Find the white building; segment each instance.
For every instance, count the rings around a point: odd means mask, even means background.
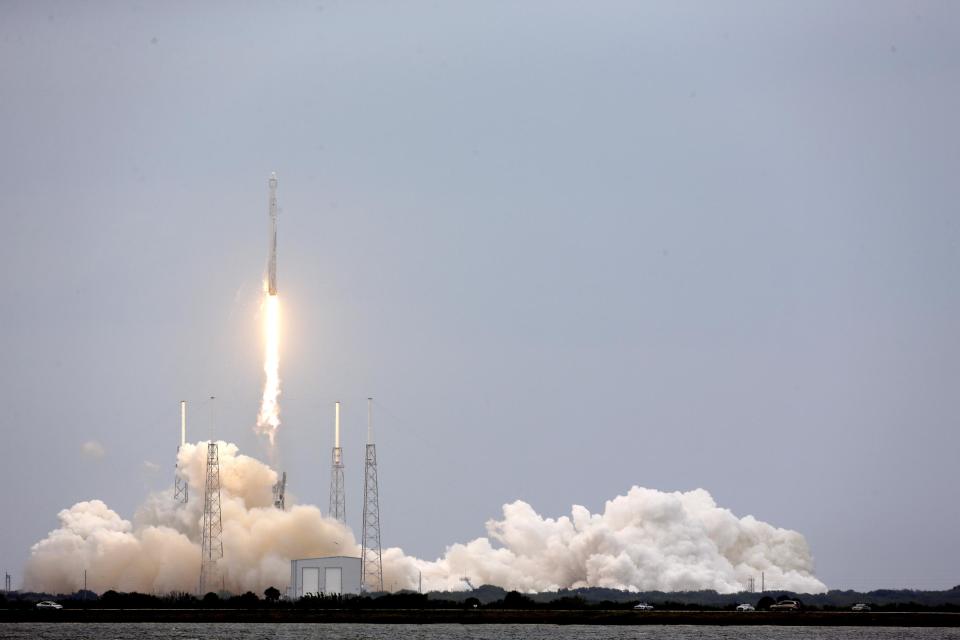
[[[361,585],[361,561],[359,557],[333,556],[317,558],[297,559],[291,560],[291,577],[288,598],[297,599],[307,595],[330,594],[359,594]]]

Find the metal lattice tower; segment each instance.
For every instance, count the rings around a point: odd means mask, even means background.
[[[11,590],[11,576],[9,573],[5,572],[5,582],[4,591],[6,592],[10,592]]]
[[[174,502],[185,504],[188,502],[188,485],[187,481],[179,467],[179,452],[185,443],[186,437],[186,401],[181,401],[181,431],[180,444],[177,449],[178,457],[178,461],[175,468]]]
[[[342,450],[340,446],[340,401],[335,403],[335,440],[332,452],[332,457],[329,504],[329,515],[342,523],[346,521],[345,508],[344,467],[343,463]]]
[[[364,491],[364,500],[362,524],[361,587],[365,593],[383,591],[383,579],[380,520],[378,492],[378,478],[376,449],[372,437],[372,398],[368,398],[368,429],[365,460]]]
[[[283,471],[281,477],[273,487],[274,507],[281,510],[285,510],[285,489],[287,478],[287,472]]]
[[[223,589],[223,580],[219,571],[218,562],[223,556],[221,506],[218,445],[212,441],[208,445],[208,452],[207,456],[202,541],[202,559],[199,590],[201,596],[211,591],[219,591]]]

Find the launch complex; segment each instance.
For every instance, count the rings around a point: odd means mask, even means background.
[[[340,556],[317,558],[291,559],[291,582],[287,591],[288,597],[297,598],[305,595],[374,592],[383,591],[383,580],[376,445],[372,436],[372,398],[368,398],[367,439],[365,448],[361,554],[359,558]],[[279,364],[279,293],[277,281],[278,180],[275,173],[268,178],[268,211],[270,223],[267,267],[264,282],[264,387],[255,430],[267,437],[272,451],[280,421],[279,401],[280,389]],[[207,444],[204,485],[200,576],[198,586],[198,595],[225,590],[221,562],[230,551],[228,539],[224,545],[218,444],[211,439]],[[346,524],[346,503],[344,483],[344,457],[340,442],[340,401],[334,405],[334,441],[332,450],[328,517]],[[179,508],[187,504],[190,499],[186,477],[178,464],[175,470],[173,500]],[[273,507],[285,511],[287,474],[283,470],[273,488]],[[180,401],[180,438],[177,452],[186,444],[186,401]]]

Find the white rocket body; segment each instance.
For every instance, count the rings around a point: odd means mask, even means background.
[[[275,174],[272,173],[268,181],[269,187],[269,213],[271,221],[271,231],[269,249],[268,269],[267,278],[267,286],[268,294],[272,296],[277,295],[277,225],[278,211],[276,195],[277,179]]]

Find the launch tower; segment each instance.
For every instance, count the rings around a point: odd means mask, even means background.
[[[341,522],[345,522],[345,504],[344,471],[342,452],[340,444],[340,403],[338,400],[335,404],[335,433],[334,446],[332,450],[332,459],[329,504],[329,515]]]
[[[223,580],[219,571],[218,562],[223,556],[221,504],[218,447],[217,443],[211,440],[208,444],[204,504],[202,543],[202,559],[199,590],[200,597],[211,591],[219,591],[223,589]]]
[[[362,521],[361,584],[362,591],[369,592],[383,591],[383,579],[380,522],[378,491],[378,479],[376,449],[372,436],[372,398],[368,398],[368,427],[365,462],[363,512]]]
[[[274,507],[282,511],[285,510],[285,489],[287,478],[285,470],[273,487]]]

